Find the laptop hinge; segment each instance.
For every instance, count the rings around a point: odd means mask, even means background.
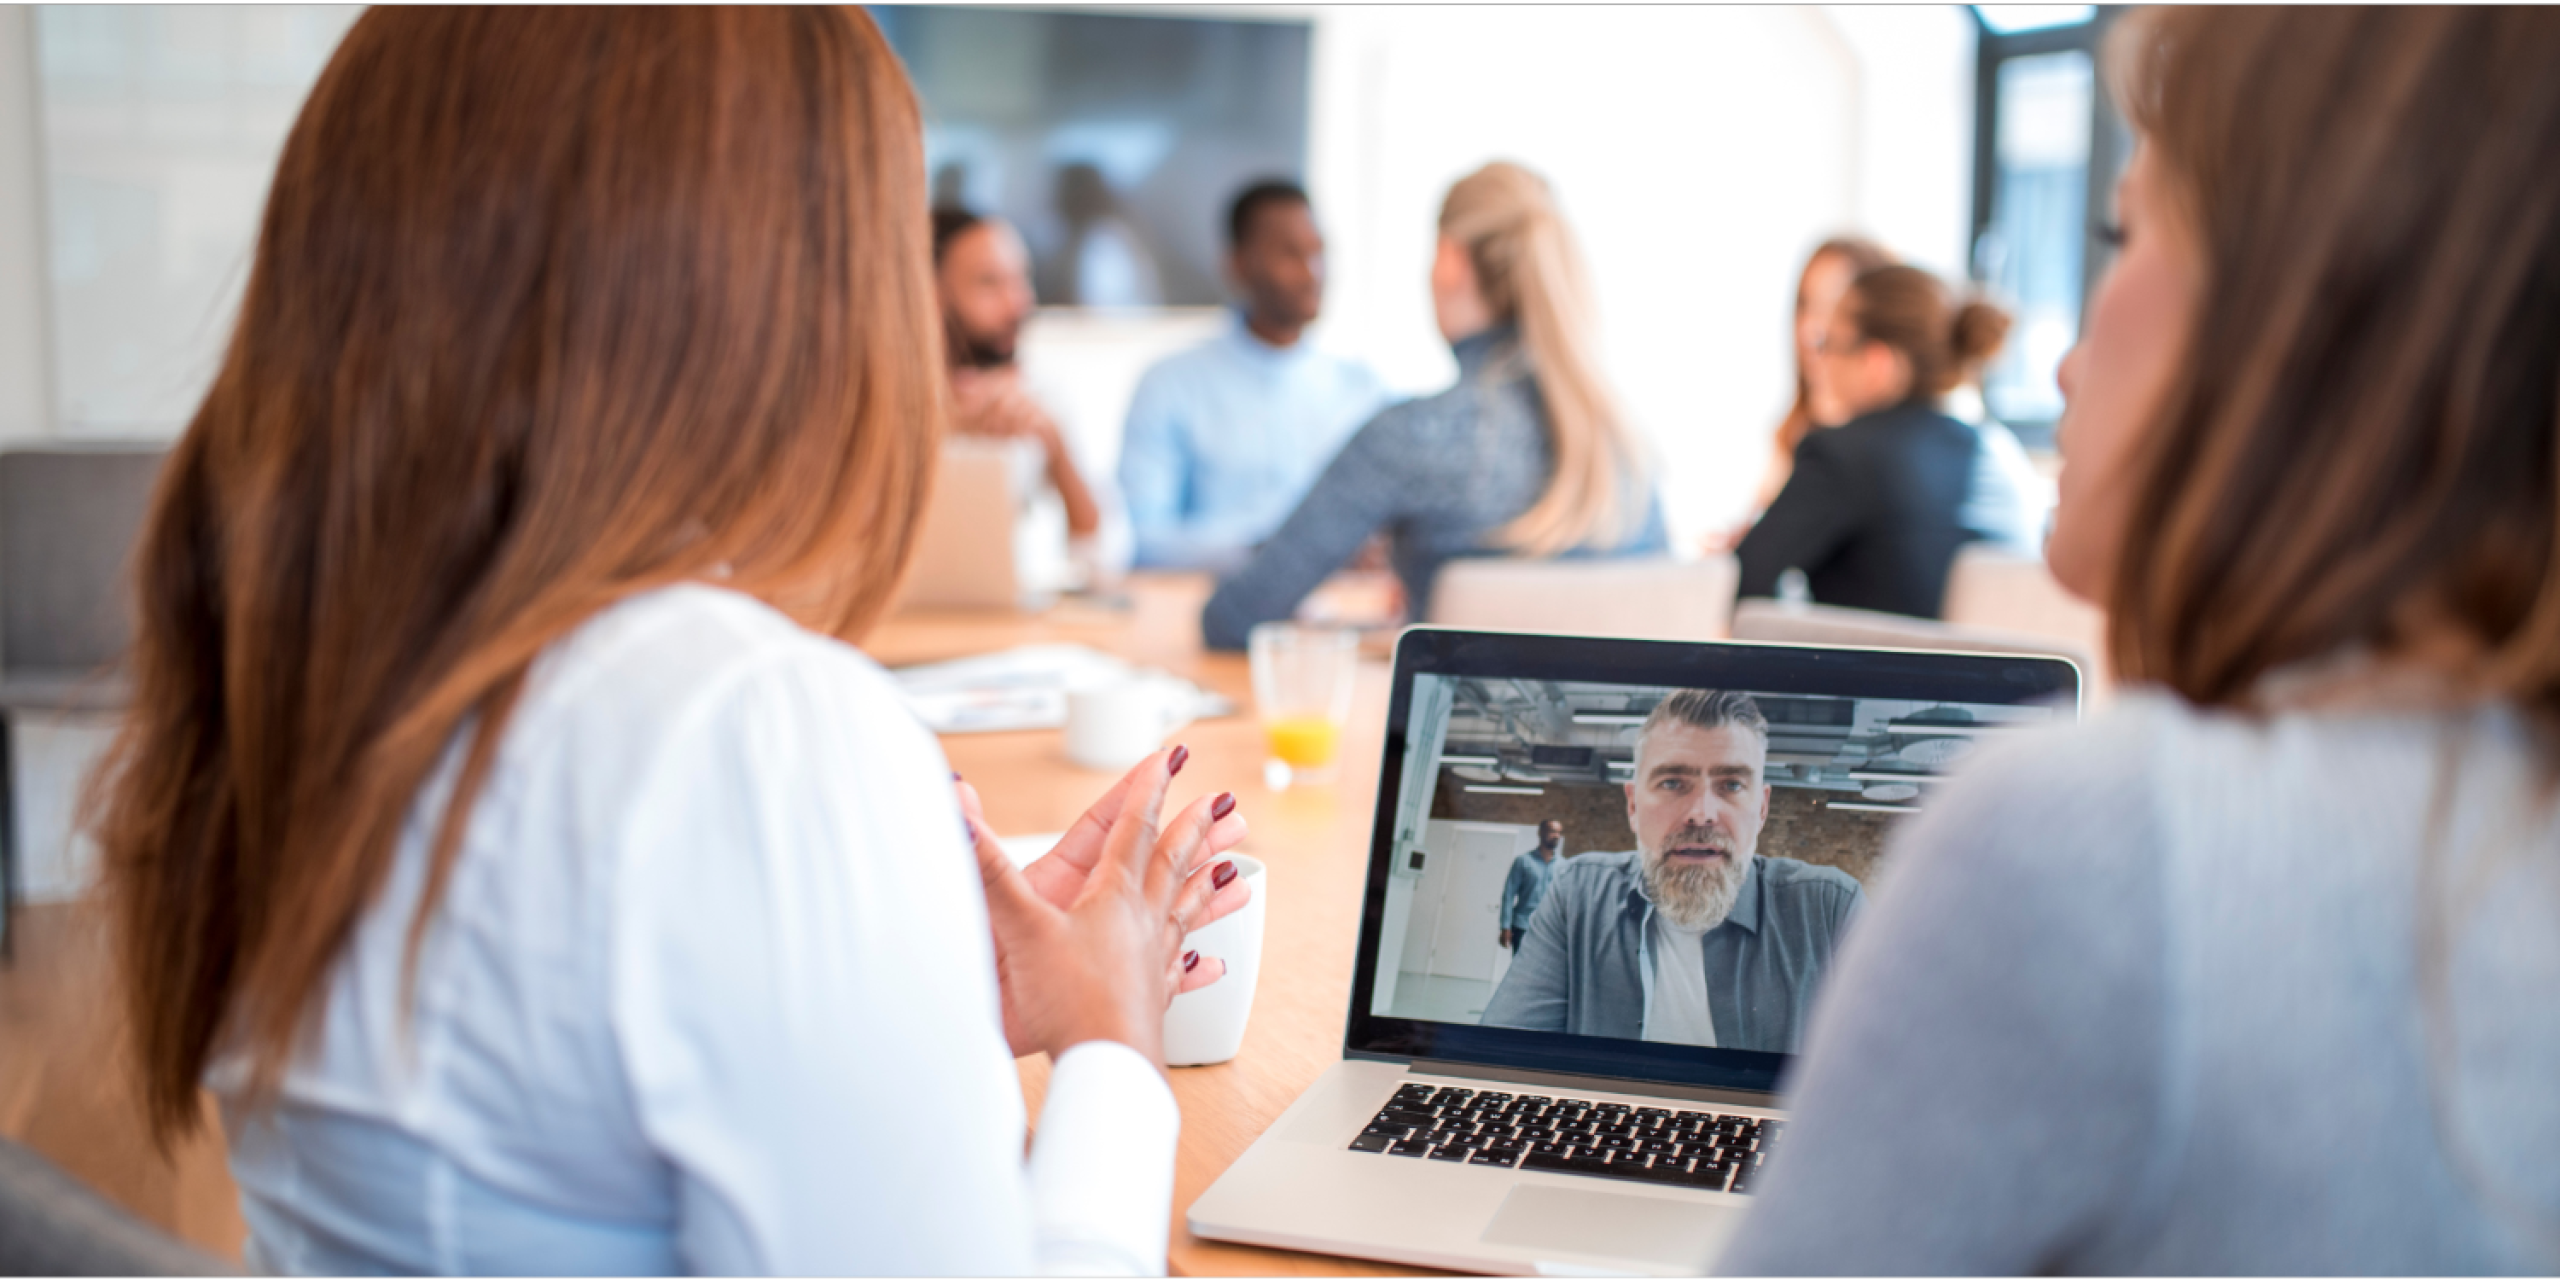
[[[1539,1071],[1444,1060],[1388,1058],[1381,1055],[1378,1060],[1403,1061],[1412,1073],[1564,1089],[1682,1098],[1723,1105],[1783,1109],[1785,1102],[1777,1093]],[[1365,1053],[1346,1056],[1369,1057]]]

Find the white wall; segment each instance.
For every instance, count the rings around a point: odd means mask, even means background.
[[[1659,450],[1674,538],[1683,545],[1742,516],[1791,388],[1788,321],[1796,272],[1808,247],[1838,230],[1867,230],[1941,270],[1960,263],[1969,194],[1971,48],[1964,16],[1952,6],[1881,14],[1796,7],[1645,9],[1350,8],[1317,11],[1310,181],[1333,244],[1332,336],[1337,345],[1369,354],[1392,383],[1412,392],[1444,386],[1455,368],[1432,326],[1425,284],[1437,205],[1449,183],[1491,158],[1515,159],[1552,181],[1592,263],[1605,327],[1602,348],[1631,412]]]
[[[359,8],[351,5],[44,5],[35,22],[42,79],[56,422],[65,434],[129,438],[170,438],[183,428],[213,375],[234,320],[260,213],[287,132],[318,73]]]
[[[0,443],[46,437],[52,430],[50,377],[46,339],[45,246],[42,222],[42,171],[32,9],[18,5],[0,5]]]

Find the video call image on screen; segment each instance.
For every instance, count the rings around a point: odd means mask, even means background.
[[[2052,721],[2049,708],[1422,674],[1414,681],[1372,1015],[1772,1053],[1797,1052],[1823,974],[1867,897],[1892,824],[1924,807],[1943,772],[1998,734]]]

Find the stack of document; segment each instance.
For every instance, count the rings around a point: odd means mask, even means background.
[[[1173,680],[1090,647],[1071,644],[1037,644],[950,661],[902,668],[893,672],[908,706],[933,733],[950,734],[1060,728],[1066,723],[1068,694],[1074,690],[1102,688],[1138,679]],[[1193,700],[1189,719],[1231,715],[1236,708],[1227,699],[1185,683]]]

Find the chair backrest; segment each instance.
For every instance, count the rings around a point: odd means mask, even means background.
[[[1432,589],[1431,624],[1457,627],[1651,639],[1705,641],[1725,637],[1738,581],[1738,565],[1729,554],[1699,560],[1645,559],[1459,559],[1444,565]]]
[[[128,568],[167,450],[159,445],[60,446],[0,452],[0,669],[95,670],[114,665],[130,646],[133,625],[126,585]]]
[[[1985,543],[1974,543],[1962,549],[1952,566],[1941,616],[1950,623],[2045,636],[2095,650],[2103,649],[2106,621],[2104,612],[2070,594],[2054,577],[2042,558]]]
[[[0,1138],[0,1275],[106,1276],[111,1275],[181,1276],[234,1274],[237,1270],[209,1253],[202,1253],[122,1211],[25,1147]]]
[[[2021,635],[2039,636],[2071,646],[2089,656],[2083,665],[2094,682],[2108,678],[2105,612],[2072,595],[2056,580],[2042,558],[1979,542],[1962,549],[1952,565],[1941,614],[1948,623]]]
[[[1823,645],[2027,654],[2068,659],[2081,667],[2085,697],[2092,707],[2105,699],[2107,688],[2088,651],[2047,637],[1951,624],[1894,614],[1815,604],[1794,604],[1754,598],[1740,602],[1733,615],[1732,638],[1738,640]]]

